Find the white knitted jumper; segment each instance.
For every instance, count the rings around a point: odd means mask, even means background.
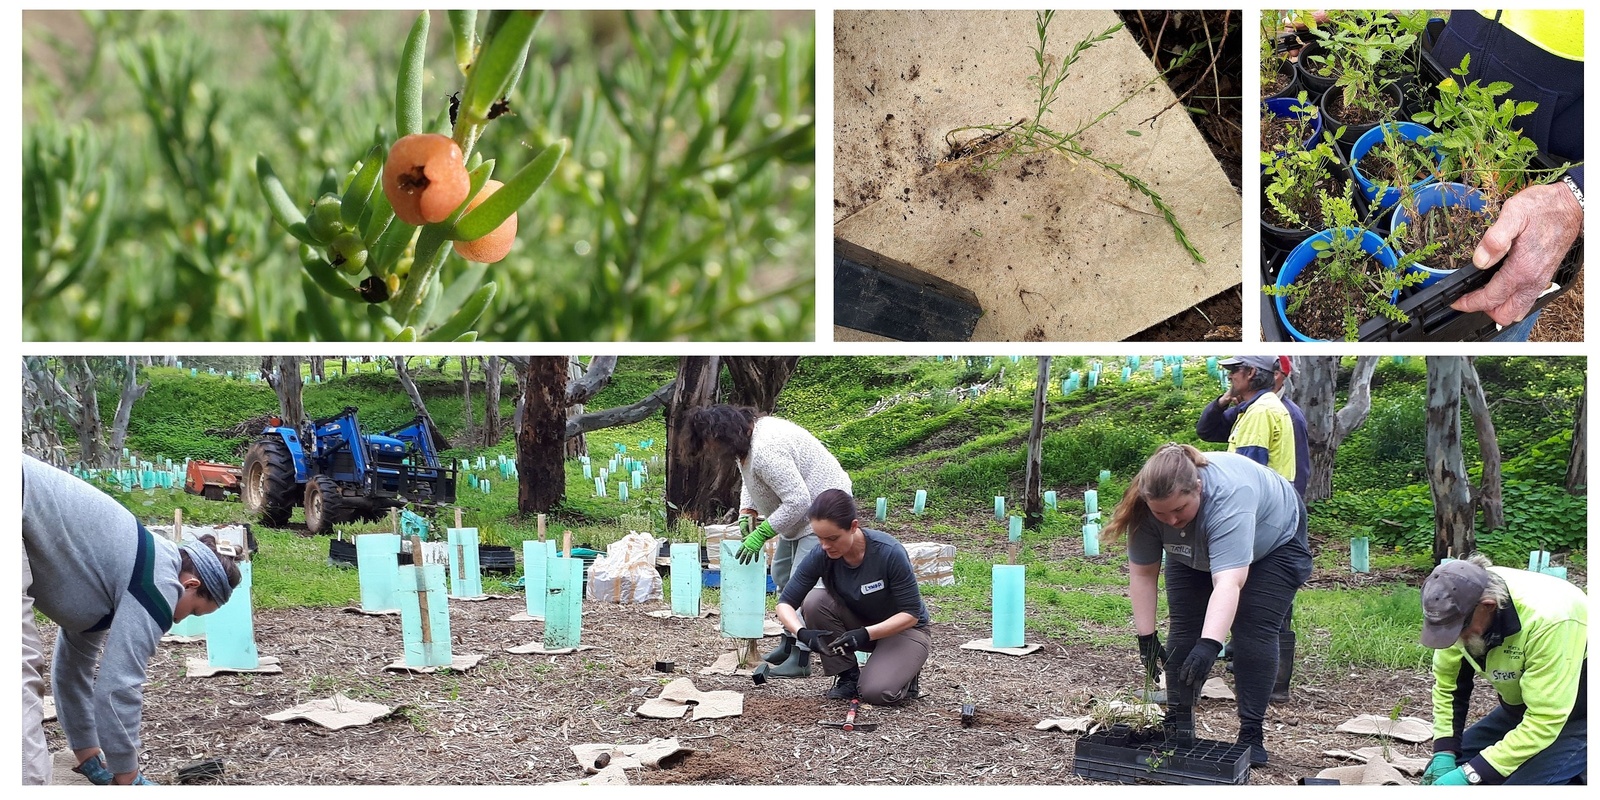
[[[835,488],[852,492],[851,480],[838,461],[816,437],[795,423],[777,417],[765,416],[754,422],[749,455],[738,463],[742,480],[740,508],[755,508],[784,540],[796,540],[812,533],[807,516],[812,499],[826,490]]]

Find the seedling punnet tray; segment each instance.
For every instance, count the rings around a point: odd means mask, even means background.
[[[1144,782],[1173,785],[1241,785],[1248,782],[1249,766],[1249,746],[1198,738],[1188,745],[1179,745],[1159,739],[1140,743],[1112,744],[1108,733],[1100,732],[1079,737],[1075,746],[1073,773],[1084,778],[1128,783]]]
[[[1457,341],[1482,341],[1494,338],[1502,328],[1483,312],[1462,313],[1449,308],[1456,300],[1485,286],[1500,267],[1496,264],[1485,270],[1465,267],[1425,288],[1406,289],[1400,296],[1399,308],[1409,316],[1409,322],[1399,323],[1380,317],[1368,321],[1358,331],[1358,340],[1366,342]],[[1570,289],[1583,265],[1584,241],[1581,235],[1569,250],[1552,278],[1552,286],[1537,299],[1529,313],[1541,310]],[[1443,20],[1434,20],[1430,25],[1428,35],[1418,42],[1421,69],[1418,81],[1436,98],[1437,84],[1451,73],[1431,55],[1431,45],[1444,27]],[[1262,293],[1260,299],[1263,338],[1267,341],[1287,341],[1291,338],[1276,314],[1272,297]],[[1287,252],[1263,245],[1261,266],[1263,285],[1273,285]],[[1534,159],[1540,168],[1555,169],[1565,162],[1542,152]],[[1380,220],[1370,220],[1380,235],[1388,233],[1387,214]],[[1339,147],[1341,160],[1348,164],[1349,154]]]

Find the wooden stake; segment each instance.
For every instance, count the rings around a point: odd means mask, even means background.
[[[173,541],[181,545],[183,540],[182,537],[182,524],[183,511],[181,507],[174,510],[174,518]]]
[[[463,519],[462,514],[462,509],[458,506],[455,510],[455,528],[461,528]]]
[[[401,529],[399,524],[398,509],[391,508],[391,524],[395,533],[400,535]],[[416,563],[421,563],[419,559]]]
[[[1014,565],[1017,563],[1018,551],[1018,543],[1009,543],[1007,547],[1008,561],[1007,560],[1008,565]]]
[[[537,517],[537,527],[538,539],[542,542],[546,540],[546,514],[540,513]]]
[[[747,668],[754,664],[759,660],[758,649],[758,639],[739,639],[740,645],[738,645],[738,668]]]
[[[562,555],[567,558],[571,558],[572,540],[572,532],[568,530],[564,532],[563,539]]]
[[[420,536],[414,534],[410,537],[412,541],[417,590],[421,623],[421,636],[422,642],[425,647],[433,642],[429,614],[429,605],[427,587],[422,557],[422,544]]]

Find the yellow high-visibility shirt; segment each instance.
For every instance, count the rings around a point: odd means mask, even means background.
[[[1581,62],[1584,58],[1584,12],[1580,10],[1544,10],[1507,9],[1503,10],[1476,10],[1487,19],[1494,20],[1540,48],[1560,57]]]

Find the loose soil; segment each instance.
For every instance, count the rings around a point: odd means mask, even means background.
[[[1582,342],[1585,336],[1583,313],[1583,295],[1584,273],[1580,270],[1570,289],[1549,304],[1541,314],[1530,335],[1530,341],[1549,342]]]
[[[450,603],[453,652],[487,657],[466,673],[393,674],[382,669],[400,656],[400,620],[326,608],[258,611],[254,620],[258,651],[282,659],[283,674],[185,678],[184,659],[205,656],[205,644],[162,644],[151,662],[144,699],[142,771],[158,782],[171,782],[178,767],[203,759],[222,759],[226,785],[314,784],[465,785],[543,783],[583,776],[568,746],[588,742],[640,744],[654,737],[676,737],[694,752],[668,769],[629,771],[630,782],[658,784],[1084,784],[1071,774],[1074,735],[1032,729],[1041,719],[1084,714],[1091,699],[1135,688],[1138,655],[1126,626],[1084,622],[1085,636],[1041,642],[1043,650],[1022,658],[960,650],[959,644],[989,635],[987,609],[947,608],[954,620],[932,626],[934,652],[922,675],[923,698],[898,707],[863,708],[861,721],[880,723],[873,733],[849,733],[816,725],[819,720],[843,719],[844,703],[824,699],[830,679],[776,680],[755,688],[748,677],[693,674],[731,647],[712,620],[654,619],[643,613],[669,607],[659,602],[638,606],[586,603],[583,641],[597,649],[572,656],[528,656],[507,654],[503,648],[539,639],[541,623],[506,621],[524,606],[520,598]],[[1321,752],[1379,744],[1374,738],[1334,732],[1336,725],[1361,713],[1385,714],[1400,700],[1406,714],[1428,717],[1431,676],[1425,669],[1332,669],[1320,654],[1315,634],[1302,637],[1291,701],[1270,708],[1265,737],[1273,763],[1251,772],[1251,784],[1287,784],[1339,763]],[[746,693],[742,717],[703,721],[646,719],[633,712],[672,677],[653,672],[655,660],[671,660],[703,690],[730,689]],[[371,725],[331,731],[307,722],[271,723],[260,717],[337,692],[400,709]],[[1205,701],[1196,714],[1201,737],[1232,741],[1238,725],[1234,707],[1227,701]],[[1421,585],[1421,570],[1353,577],[1341,570],[1313,575],[1311,584],[1390,581]],[[1049,558],[1082,557],[1081,544],[1068,537],[1049,544]],[[1493,708],[1492,693],[1482,684],[1473,696],[1476,715]],[[959,706],[976,703],[977,725],[960,728]],[[52,750],[66,746],[57,722],[46,725]],[[41,625],[45,653],[51,653],[56,627]],[[1397,745],[1408,756],[1427,756],[1429,745]],[[1091,636],[1128,640],[1125,647],[1093,645]],[[984,543],[969,550],[997,558],[1000,545]],[[944,601],[929,599],[930,612],[938,616]]]
[[[1306,138],[1301,129],[1301,125],[1294,120],[1270,114],[1263,114],[1261,122],[1261,149],[1265,154],[1279,148],[1286,148],[1293,143],[1302,142]]]
[[[1309,285],[1309,294],[1296,312],[1289,314],[1290,322],[1303,334],[1311,338],[1342,342],[1345,338],[1344,316],[1347,308],[1354,310],[1358,326],[1374,316],[1367,304],[1368,294],[1366,288],[1358,289],[1343,283],[1315,279],[1320,275],[1320,262],[1315,260],[1306,266],[1293,283],[1297,286]],[[1385,267],[1375,259],[1367,258],[1364,262],[1367,276],[1372,276],[1373,281]]]
[[[1272,97],[1285,88],[1293,82],[1293,75],[1277,72],[1272,80],[1263,83],[1261,90],[1261,98],[1264,99]]]
[[[1488,217],[1461,206],[1435,207],[1424,214],[1419,222],[1409,226],[1402,241],[1405,252],[1414,252],[1433,242],[1441,243],[1441,248],[1423,262],[1433,269],[1450,270],[1471,266],[1475,249],[1490,225]]]
[[[1326,103],[1330,123],[1335,131],[1340,125],[1353,126],[1375,125],[1380,122],[1395,119],[1398,111],[1393,97],[1386,93],[1379,94],[1379,104],[1386,108],[1382,110],[1371,110],[1357,106],[1346,107],[1341,93],[1328,99]]]
[[[1388,141],[1381,142],[1370,149],[1358,164],[1363,175],[1373,182],[1384,182],[1393,187],[1408,186],[1429,176],[1433,162],[1431,151],[1414,141],[1401,139],[1391,145]],[[1397,175],[1395,167],[1396,160],[1405,166],[1408,174],[1402,178]],[[1397,159],[1395,149],[1400,151]]]

